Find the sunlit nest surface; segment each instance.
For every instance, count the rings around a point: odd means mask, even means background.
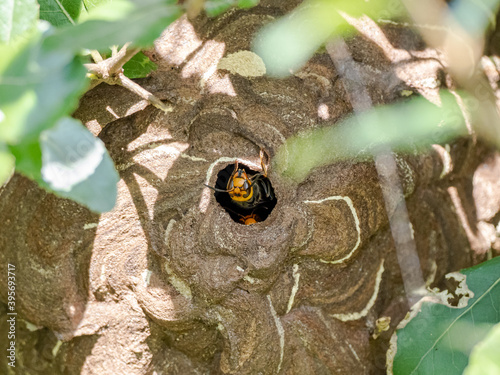
[[[244,208],[233,201],[228,192],[214,192],[215,199],[226,211],[234,221],[241,224],[245,224],[245,218],[252,216],[256,222],[260,222],[265,221],[274,208],[277,202],[271,182],[267,177],[261,177],[269,181],[269,185],[272,193],[271,196],[260,202],[250,209]],[[236,164],[230,164],[218,173],[215,187],[218,189],[223,190],[227,189],[228,181],[234,170]],[[238,166],[240,169],[244,169],[249,177],[258,173],[260,173],[243,164],[239,163]]]

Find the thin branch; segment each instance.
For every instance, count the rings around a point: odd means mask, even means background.
[[[92,58],[93,59],[95,63],[99,63],[103,61],[103,59],[100,53],[96,50],[90,50]]]
[[[94,74],[98,77],[102,79],[107,79],[111,76],[121,71],[124,64],[129,61],[132,57],[140,51],[140,49],[136,48],[128,50],[129,42],[122,47],[122,49],[113,56],[103,61],[92,64],[85,64],[85,66],[89,71],[89,72]]]
[[[168,106],[151,93],[127,77],[123,73],[119,73],[116,77],[116,83],[126,88],[132,92],[145,99],[149,101],[153,105],[157,108],[167,113],[173,110],[173,106]]]
[[[172,111],[174,107],[166,105],[154,95],[127,77],[123,73],[123,65],[141,50],[138,48],[128,49],[130,43],[126,43],[118,52],[114,46],[112,57],[104,60],[96,50],[94,55],[94,51],[91,52],[95,63],[84,64],[89,73],[86,75],[92,79],[91,88],[95,87],[102,82],[112,85],[118,84],[128,89],[128,90],[145,99],[157,108],[167,113]],[[102,61],[97,61],[100,57]]]
[[[425,293],[425,284],[415,242],[412,237],[410,221],[400,180],[398,176],[396,162],[389,147],[382,147],[374,152],[374,160],[380,183],[388,216],[397,256],[403,278],[403,283],[408,303],[411,308]],[[361,72],[351,56],[343,39],[338,39],[327,44],[326,48],[339,74],[343,79],[343,84],[355,114],[357,115],[372,108],[373,104],[370,96],[364,84]]]
[[[110,75],[114,73],[118,73],[122,68],[124,64],[128,62],[131,58],[137,54],[141,50],[139,48],[129,49],[127,48],[129,44],[127,42],[117,54],[110,59],[108,59],[110,64],[109,71]]]

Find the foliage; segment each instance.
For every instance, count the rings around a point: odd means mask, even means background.
[[[83,2],[72,0],[40,0],[39,3],[40,7],[40,11],[39,13],[40,19],[45,20],[57,27],[69,25],[74,25],[78,20],[82,11],[86,12]]]
[[[498,355],[498,350],[500,347],[500,324],[496,324],[483,341],[476,345],[472,352],[469,360],[469,364],[465,370],[463,375],[492,375],[500,373],[500,358]]]
[[[258,4],[260,0],[206,0],[205,4],[205,8],[207,15],[211,16],[215,16],[220,14],[227,10],[231,7],[236,6],[243,9],[250,8]]]
[[[123,67],[125,75],[130,78],[141,78],[146,76],[152,71],[156,70],[157,66],[156,64],[150,61],[150,59],[141,52],[139,52],[126,63]]]
[[[116,197],[116,184],[118,180],[118,175],[108,154],[103,143],[97,139],[78,121],[72,118],[64,117],[53,127],[42,132],[40,136],[40,146],[42,153],[42,167],[41,171],[43,179],[52,191],[57,191],[60,196],[67,197],[86,205],[91,209],[97,211],[107,211],[113,208]]]
[[[86,60],[86,50],[107,51],[109,47],[133,42],[134,47],[148,46],[158,37],[165,27],[183,13],[176,0],[41,0],[8,0],[0,4],[0,47],[2,58],[0,62],[0,185],[10,176],[14,162],[16,170],[33,179],[47,189],[61,196],[75,200],[98,212],[102,212],[112,208],[116,197],[116,184],[117,174],[107,153],[100,142],[67,117],[76,109],[79,98],[89,86],[83,64]],[[85,153],[71,153],[71,160],[66,162],[61,161],[55,169],[53,157],[57,150],[69,158],[69,147],[61,137],[53,136],[64,130],[74,143],[81,136],[79,145],[84,144],[94,151],[93,156],[101,161],[97,164],[87,164],[89,155]],[[124,66],[124,74],[130,78],[144,77],[157,67],[143,53],[137,53]],[[214,0],[204,3],[208,15],[216,15],[232,6],[245,8],[258,4],[256,0],[221,1]],[[68,185],[60,182],[68,176],[73,176]],[[106,180],[101,184],[95,184],[98,175]],[[57,172],[65,171],[60,176],[56,176]],[[89,165],[93,165],[94,170],[88,170]]]
[[[269,76],[284,77],[299,69],[321,46],[334,36],[343,36],[351,34],[354,30],[343,17],[344,13],[352,17],[358,17],[364,14],[371,15],[376,20],[382,15],[387,18],[403,14],[403,7],[397,2],[386,0],[372,0],[367,5],[361,4],[357,1],[347,0],[332,1],[328,0],[307,0],[288,15],[262,28],[255,40],[253,50],[264,60]]]
[[[462,298],[464,306],[453,307],[446,303],[424,300],[412,309],[418,313],[401,323],[403,327],[395,333],[395,347],[390,349],[396,352],[393,363],[393,374],[427,374],[431,373],[462,374],[468,362],[468,357],[474,345],[481,341],[492,327],[500,322],[500,256],[489,261],[468,269],[462,270],[460,275],[454,275],[459,284],[455,293]],[[478,348],[474,349],[472,367],[482,367],[478,362],[478,358],[489,355],[494,339],[498,340],[498,335],[492,332],[492,336]],[[448,296],[443,294],[446,300]]]
[[[0,63],[0,159],[5,160],[0,167],[0,183],[10,175],[14,156],[16,170],[37,181],[40,185],[61,196],[73,199],[97,212],[102,212],[112,208],[116,198],[116,184],[118,177],[110,158],[101,141],[95,138],[84,128],[68,117],[76,108],[79,98],[88,86],[82,53],[86,49],[104,49],[112,45],[122,44],[133,40],[138,47],[151,44],[164,28],[181,14],[180,9],[173,0],[162,0],[98,2],[63,1],[40,0],[41,16],[52,24],[37,19],[37,2],[20,1],[8,12],[2,14],[1,40],[8,42],[0,46],[0,54],[4,57]],[[135,76],[149,72],[152,66],[138,57],[139,66],[133,64],[127,69]],[[56,154],[67,159],[55,161]],[[8,17],[13,17],[15,22],[8,24]],[[88,163],[91,158],[95,163]]]
[[[445,94],[448,98],[441,110],[421,98],[412,99],[409,103],[372,109],[361,116],[352,118],[337,124],[292,137],[285,142],[274,161],[274,166],[282,173],[299,182],[305,179],[310,170],[316,167],[338,161],[356,158],[365,158],[382,147],[403,151],[413,150],[415,145],[424,146],[447,141],[464,134],[464,124],[460,109],[449,94]],[[320,46],[337,37],[351,34],[354,30],[342,15],[354,17],[366,14],[375,18],[408,17],[401,3],[382,0],[372,1],[364,5],[347,0],[332,1],[326,0],[307,0],[289,14],[264,27],[254,39],[253,49],[264,60],[268,76],[285,77],[301,68]],[[493,24],[499,1],[493,0],[473,2],[462,0],[456,0],[450,10],[448,19],[455,17],[461,24],[451,31],[462,34],[470,32],[474,40],[478,40],[490,23]],[[471,87],[474,92],[461,94],[467,98],[471,115],[484,121],[476,121],[477,132],[487,141],[499,146],[500,140],[489,135],[497,132],[491,129],[499,125],[497,117],[484,120],[485,115],[474,113],[473,108],[484,110],[484,103],[488,102],[489,87],[485,90],[480,84]],[[460,56],[478,46],[467,46],[462,42]],[[465,70],[470,73],[472,61],[467,61],[468,66]],[[443,119],[446,126],[440,126]]]
[[[397,1],[387,0],[373,0],[369,2],[346,0],[306,0],[289,14],[262,28],[254,40],[253,49],[264,61],[266,66],[268,76],[283,77],[291,74],[301,68],[310,57],[323,45],[329,40],[333,38],[352,34],[355,30],[346,20],[345,15],[356,18],[366,14],[375,20],[397,18],[407,18],[407,12],[405,6],[411,8],[408,0]],[[476,38],[482,37],[486,28],[490,25],[495,25],[495,15],[499,4],[499,0],[455,0],[450,8],[449,19],[456,19],[460,26],[456,33],[469,33]],[[417,5],[421,11],[424,6]],[[218,3],[229,2],[223,0]],[[434,18],[429,22],[435,22]],[[434,27],[439,29],[440,25]]]
[[[74,26],[57,29],[54,34],[47,38],[47,45],[51,48],[57,48],[77,52],[83,48],[98,50],[106,50],[112,45],[122,45],[132,40],[136,46],[146,46],[152,43],[161,33],[165,27],[177,18],[181,14],[179,7],[175,4],[175,0],[148,0],[138,1],[120,0],[103,4],[90,10],[85,21]]]
[[[10,42],[28,30],[36,19],[38,14],[36,0],[5,0],[0,3],[0,43],[8,43]]]
[[[431,143],[439,143],[448,141],[454,137],[467,134],[467,129],[462,115],[454,96],[445,90],[441,94],[441,107],[436,106],[421,97],[402,103],[390,106],[383,106],[369,110],[358,116],[353,116],[335,125],[313,130],[307,133],[291,137],[286,142],[277,155],[274,161],[275,167],[283,174],[299,182],[303,181],[313,168],[338,161],[352,159],[366,159],[385,146],[395,150],[406,152],[427,146]]]

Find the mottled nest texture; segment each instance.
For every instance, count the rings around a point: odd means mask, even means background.
[[[99,216],[74,203],[47,193],[17,174],[0,190],[0,278],[5,286],[8,262],[16,265],[18,322],[17,329],[17,368],[9,368],[5,355],[0,357],[1,373],[24,374],[384,374],[388,339],[408,308],[380,183],[374,162],[343,162],[315,169],[300,185],[268,170],[278,202],[266,220],[249,226],[234,221],[204,184],[215,186],[218,172],[237,161],[260,172],[259,152],[262,148],[271,160],[286,138],[312,128],[330,125],[352,113],[352,105],[328,53],[320,51],[299,71],[285,79],[268,78],[250,51],[252,36],[261,27],[294,8],[296,1],[263,1],[255,9],[230,11],[217,18],[179,19],[164,32],[148,55],[160,66],[154,74],[138,82],[174,108],[170,113],[161,112],[122,88],[102,84],[86,94],[74,115],[105,142],[120,174],[118,202],[112,211]],[[473,135],[446,145],[435,145],[422,154],[394,154],[426,285],[438,286],[445,274],[484,260],[499,249],[495,230],[500,204],[500,156],[477,142]],[[366,17],[351,21],[359,33],[345,41],[374,105],[400,101],[410,94],[438,102],[438,90],[452,85],[440,52],[430,48],[404,23],[378,24]],[[0,348],[7,349],[6,305],[0,305]],[[389,330],[373,337],[379,318],[391,317]],[[7,302],[6,288],[0,288],[1,301]],[[490,68],[490,81],[499,80]]]

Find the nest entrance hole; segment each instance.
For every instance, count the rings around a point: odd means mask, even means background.
[[[244,207],[230,197],[229,193],[215,191],[214,194],[216,200],[226,211],[232,219],[235,222],[248,225],[257,222],[265,221],[274,208],[277,202],[277,200],[270,180],[266,177],[261,176],[260,179],[269,186],[271,192],[270,196],[266,196],[263,193],[263,198],[251,207]],[[235,168],[235,163],[228,165],[218,173],[215,187],[220,190],[226,190],[227,188],[228,182]],[[254,176],[260,172],[255,170],[254,170],[244,164],[238,163],[238,168],[244,170],[249,177]],[[256,189],[260,189],[261,188],[254,185],[254,194]]]

